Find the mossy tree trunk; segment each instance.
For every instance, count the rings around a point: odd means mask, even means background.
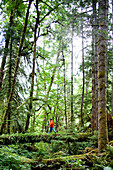
[[[96,71],[95,67],[96,69],[96,65],[95,61],[96,55],[95,56],[96,52],[95,50],[96,48],[95,49],[96,41],[96,34],[95,36],[96,30],[96,0],[93,0],[92,4],[93,12],[92,28],[92,117],[91,124],[92,130],[92,134],[94,134],[94,132],[96,121]]]
[[[9,29],[11,29],[13,22],[14,15],[15,11],[15,8],[13,10],[12,8],[9,19],[9,23],[8,30],[7,29],[5,44],[4,53],[1,64],[0,73],[0,91],[1,91],[3,80],[4,74],[4,70],[5,66],[8,53],[8,48],[11,35],[10,36],[11,30]],[[16,0],[15,7],[17,5],[17,0]],[[12,5],[14,1],[15,0],[12,0]]]
[[[95,116],[95,65],[94,58],[95,60],[94,53],[94,28],[92,28],[92,117],[91,122],[92,134],[94,134],[94,130]]]
[[[93,19],[92,28],[93,26],[92,33],[92,39],[93,37],[92,44],[92,133],[94,130],[95,127],[97,131],[98,129],[98,62],[97,47],[97,43],[98,29],[97,16],[97,12],[96,7],[97,1],[95,0],[93,0],[92,4],[93,10]]]
[[[10,48],[10,52],[9,65],[9,74],[8,87],[8,93],[7,98],[9,98],[10,93],[11,89],[11,85],[12,75],[12,70],[11,72],[12,68],[12,46],[13,42],[12,38],[12,34],[11,32],[11,37]],[[9,107],[8,120],[8,130],[7,130],[10,135],[10,123],[11,119],[10,121],[11,117],[11,110]]]
[[[12,83],[10,95],[8,99],[8,101],[5,112],[3,117],[3,121],[1,125],[0,132],[1,135],[3,133],[3,129],[6,122],[6,118],[8,115],[10,107],[10,103],[12,100],[13,95],[15,87],[16,78],[18,70],[20,60],[22,47],[23,46],[23,42],[24,40],[27,27],[28,20],[30,7],[32,2],[32,0],[29,0],[29,2],[26,14],[25,22],[23,30],[22,35],[19,46],[18,51],[18,53],[16,59],[15,69],[13,78]]]
[[[108,136],[107,121],[106,104],[106,96],[107,98],[106,91],[106,62],[107,44],[107,15],[108,1],[106,0],[99,0],[99,29],[98,52],[98,120],[99,125],[98,140],[98,150],[100,154],[106,147],[107,142],[108,144]]]

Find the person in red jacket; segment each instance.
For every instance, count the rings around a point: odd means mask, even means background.
[[[50,129],[48,133],[49,133],[53,130],[56,134],[56,132],[54,128],[54,123],[52,119],[50,119],[50,126],[49,124],[50,128]]]

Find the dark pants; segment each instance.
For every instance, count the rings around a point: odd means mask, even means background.
[[[52,127],[50,127],[50,129],[48,133],[52,132],[52,130],[56,133],[55,129]]]

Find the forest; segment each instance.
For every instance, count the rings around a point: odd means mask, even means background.
[[[69,170],[113,170],[113,0],[23,0],[0,0],[0,170]],[[52,127],[51,122],[54,124]]]

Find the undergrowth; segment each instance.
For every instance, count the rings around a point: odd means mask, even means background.
[[[0,169],[7,170],[12,169],[13,170],[19,169],[21,170],[28,169],[26,170],[35,169],[35,167],[40,167],[38,168],[43,169],[45,168],[50,170],[56,167],[60,170],[71,169],[77,168],[78,169],[85,169],[89,170],[91,166],[93,170],[104,169],[108,167],[113,169],[113,146],[109,145],[108,146],[105,152],[99,157],[95,154],[91,155],[87,155],[84,159],[82,156],[83,155],[91,150],[97,148],[98,140],[98,135],[96,131],[93,136],[88,135],[90,134],[78,132],[77,131],[70,128],[70,129],[65,130],[62,135],[58,135],[48,143],[43,141],[31,143],[22,143],[16,142],[13,144],[5,146],[6,145],[0,145]],[[25,134],[22,136],[26,137],[26,141],[28,141],[27,137],[31,137],[35,138],[35,134]],[[67,158],[60,162],[58,161],[51,163],[52,160],[56,161],[56,158]],[[72,155],[81,155],[81,157],[79,158],[71,157],[71,160],[70,157]],[[41,161],[45,159],[45,160],[48,159],[50,163],[42,163]],[[6,138],[9,138],[14,137],[13,139],[17,136],[15,135],[10,135],[12,136]],[[47,138],[51,138],[53,134],[51,133]],[[40,134],[40,137],[43,136],[43,134]],[[45,138],[45,134],[44,133],[44,138],[43,139]],[[5,139],[5,134],[4,137]]]

